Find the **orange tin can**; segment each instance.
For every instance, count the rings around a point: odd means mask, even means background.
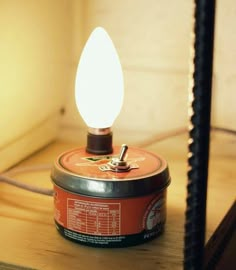
[[[54,217],[57,230],[67,239],[86,245],[98,247],[121,247],[130,246],[143,243],[154,238],[163,232],[166,219],[166,202],[167,188],[170,183],[170,178],[167,163],[162,157],[141,149],[129,147],[127,162],[128,166],[125,170],[118,170],[111,166],[116,160],[119,153],[119,147],[114,147],[112,155],[98,155],[88,154],[84,148],[74,149],[61,154],[57,159],[52,170],[51,178],[54,184]]]

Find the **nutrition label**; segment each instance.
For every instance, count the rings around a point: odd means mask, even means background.
[[[120,235],[120,203],[101,203],[71,199],[67,198],[67,225],[68,229],[75,231],[92,235]]]

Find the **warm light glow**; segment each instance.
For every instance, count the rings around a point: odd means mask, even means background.
[[[97,27],[90,36],[83,50],[78,67],[76,76],[75,91],[76,103],[79,111],[82,117],[88,126],[92,128],[106,128],[111,127],[114,121],[118,115],[121,109],[123,101],[123,75],[121,66],[118,55],[112,41],[106,31],[102,27]]]

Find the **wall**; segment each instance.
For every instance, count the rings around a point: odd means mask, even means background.
[[[0,111],[0,171],[12,165],[51,141],[57,136],[58,131],[57,127],[61,108],[66,94],[68,85],[71,80],[68,66],[71,65],[71,46],[72,42],[71,25],[71,8],[70,1],[62,0],[43,0],[39,1],[29,0],[23,0],[19,1],[15,0],[0,0]]]
[[[165,1],[159,1],[153,0],[143,1],[139,0],[125,1],[93,0],[95,1],[86,1],[84,20],[84,44],[91,31],[97,26],[103,26],[109,33],[117,49],[124,72],[125,88],[125,95],[124,104],[120,115],[116,121],[113,128],[121,137],[123,133],[126,139],[128,134],[139,133],[139,137],[143,139],[150,137],[154,134],[178,128],[186,125],[186,119],[187,115],[186,110],[188,83],[189,47],[191,23],[191,6],[190,1],[175,1],[170,5]],[[74,105],[74,96],[73,89],[70,97],[69,106],[66,106],[66,113],[63,123],[68,129],[63,129],[62,136],[71,138],[76,127],[84,131],[85,127]],[[74,63],[74,70],[76,69],[81,51],[78,49]],[[80,37],[76,31],[74,33],[75,42]],[[178,14],[182,14],[180,21]],[[74,5],[77,6],[77,1],[74,1]]]
[[[83,24],[83,36],[79,35],[81,28],[81,22],[75,21],[73,29],[74,41],[77,45],[73,54],[73,64],[74,76],[81,51],[81,40],[84,45],[92,30],[97,26],[103,26],[109,33],[117,49],[124,72],[125,86],[125,98],[122,111],[115,123],[113,129],[126,139],[131,134],[139,134],[140,140],[145,140],[157,134],[187,126],[187,116],[188,84],[193,6],[193,1],[181,0],[177,1],[151,0],[121,0],[117,1],[101,0],[90,0],[84,1]],[[234,120],[235,110],[233,103],[235,80],[234,62],[236,50],[236,41],[232,32],[235,24],[235,6],[233,0],[228,0],[223,3],[219,1],[217,10],[216,25],[215,57],[212,125],[236,129],[236,121]],[[74,88],[71,87],[61,133],[62,138],[67,138],[77,140],[80,132],[85,133],[86,128],[74,104]],[[74,16],[79,17],[78,1],[74,0]]]
[[[215,40],[215,50],[214,79],[213,100],[213,104],[212,121],[213,125],[236,130],[236,119],[235,121],[236,109],[235,103],[236,97],[236,71],[235,67],[236,51],[236,38],[235,34],[236,20],[236,6],[234,0],[228,0],[224,1],[217,1],[216,23]]]
[[[0,148],[0,171],[12,165],[51,141],[57,137],[68,140],[85,140],[86,127],[77,111],[74,101],[74,82],[76,69],[82,48],[93,28],[99,25],[105,27],[113,40],[119,54],[124,73],[125,85],[125,97],[123,109],[113,128],[121,141],[134,141],[134,137],[142,141],[159,134],[187,126],[188,79],[190,58],[189,54],[191,39],[193,1],[182,0],[176,1],[152,0],[121,0],[117,1],[101,0],[43,0],[39,1],[29,0],[0,0]],[[235,115],[236,111],[235,100],[236,73],[234,69],[236,53],[236,39],[233,31],[236,23],[236,7],[233,0],[217,1],[217,3],[213,103],[212,125],[222,127],[236,129]],[[62,119],[59,132],[58,125],[61,108],[65,108],[65,113]]]

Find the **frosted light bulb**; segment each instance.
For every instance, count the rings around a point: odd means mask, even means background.
[[[111,127],[114,121],[118,115],[122,107],[124,91],[123,82],[123,75],[121,66],[118,55],[111,39],[105,30],[101,27],[97,27],[91,34],[83,50],[77,70],[75,88],[75,96],[77,107],[87,126],[93,129],[105,129]]]

